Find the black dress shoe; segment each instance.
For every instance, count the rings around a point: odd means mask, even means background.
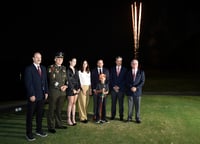
[[[84,123],[88,123],[88,120],[84,119],[86,120],[81,120],[80,122]]]
[[[76,121],[74,124],[73,122],[73,126],[77,125]]]
[[[59,129],[66,129],[68,127],[64,126],[60,126],[55,128]]]
[[[141,123],[141,120],[139,118],[137,121],[136,119],[136,123]]]
[[[51,133],[56,133],[56,130],[54,129],[49,129],[47,130]]]
[[[114,120],[115,118],[116,117],[111,117],[110,120]]]

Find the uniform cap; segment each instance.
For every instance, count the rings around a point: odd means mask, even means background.
[[[62,52],[57,52],[55,56],[57,58],[63,58],[64,57],[64,53]]]

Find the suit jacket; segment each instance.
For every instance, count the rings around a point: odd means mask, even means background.
[[[26,93],[29,100],[29,97],[34,96],[36,97],[36,101],[41,100],[45,98],[44,94],[47,93],[48,93],[48,89],[47,74],[46,67],[41,65],[40,66],[42,72],[42,76],[40,76],[37,69],[34,64],[32,64],[30,65],[25,68],[24,79],[25,87],[26,89]]]
[[[115,66],[111,68],[110,71],[110,82],[109,80],[110,84],[110,90],[112,90],[114,86],[118,85],[116,86],[120,87],[119,91],[124,92],[125,92],[126,87],[125,83],[126,85],[126,78],[127,70],[126,68],[122,66],[118,77],[117,75],[116,66]]]
[[[127,91],[127,95],[130,96],[141,96],[142,94],[142,88],[145,82],[145,74],[143,70],[139,69],[138,70],[136,74],[135,81],[132,74],[132,70],[129,70],[126,78]],[[136,87],[137,88],[136,92],[132,92],[131,89],[132,87]]]
[[[77,90],[81,88],[80,79],[79,78],[79,74],[77,69],[75,69],[75,73],[73,73],[73,70],[69,67],[68,66],[67,72],[68,86],[67,92],[68,91],[74,92],[73,91],[73,89]]]
[[[96,89],[97,85],[98,82],[99,84],[99,79],[98,68],[94,68],[91,72],[91,86],[92,90],[95,89]],[[105,84],[106,82],[109,86],[109,70],[107,68],[103,68],[102,71],[102,73],[106,75],[106,79]]]

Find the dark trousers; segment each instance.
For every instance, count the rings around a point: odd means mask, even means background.
[[[105,120],[106,118],[106,98],[104,97],[102,101],[102,97],[98,96],[97,97],[97,103],[96,114],[96,118],[97,122],[99,120]]]
[[[140,110],[141,96],[128,96],[128,120],[132,120],[133,112],[135,108],[135,118],[136,120],[140,120]]]
[[[93,114],[96,118],[97,112],[97,99],[98,95],[93,94]]]
[[[116,108],[117,102],[118,100],[119,108],[119,114],[120,118],[123,118],[124,114],[124,93],[119,91],[120,92],[115,92],[114,90],[112,91],[111,92],[111,117],[113,117],[113,119],[116,115]]]
[[[26,133],[27,135],[32,134],[32,126],[33,128],[32,122],[34,114],[36,114],[36,131],[39,132],[42,130],[42,120],[44,109],[44,100],[38,100],[40,101],[32,102],[28,101],[27,106],[26,122]]]

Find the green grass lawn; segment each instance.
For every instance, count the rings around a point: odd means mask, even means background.
[[[133,122],[128,123],[119,121],[118,119],[114,120],[109,123],[105,124],[97,124],[93,122],[91,118],[92,112],[92,96],[88,110],[90,121],[86,124],[80,123],[77,118],[77,125],[75,126],[69,127],[65,130],[57,130],[57,134],[48,134],[48,137],[44,138],[36,136],[36,141],[28,142],[25,138],[25,108],[20,112],[5,112],[1,113],[0,118],[0,137],[1,143],[6,144],[24,144],[28,143],[39,144],[103,144],[196,144],[200,143],[200,96],[184,96],[162,95],[143,95],[141,103],[141,116],[142,122],[141,124],[137,124]],[[108,98],[107,105],[107,113],[108,119],[110,116],[110,98]],[[64,124],[66,119],[66,104],[63,110],[63,118]],[[45,114],[43,123],[44,125],[44,130],[47,131],[46,114]],[[125,119],[127,116],[127,97],[125,97]],[[35,120],[34,122],[34,128],[35,126]]]
[[[199,72],[196,72],[196,73],[192,71],[187,72],[175,71],[176,70],[161,71],[155,70],[157,71],[147,71],[146,74],[146,79],[143,91],[146,92],[156,92],[173,93],[177,93],[188,94],[188,93],[192,94],[196,94],[200,95],[200,77]]]

